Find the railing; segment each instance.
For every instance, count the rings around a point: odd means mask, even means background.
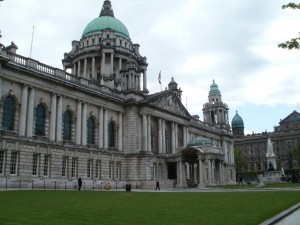
[[[64,80],[68,82],[74,83],[87,88],[100,92],[104,92],[113,97],[120,98],[120,94],[112,92],[109,88],[96,83],[91,83],[88,79],[80,77],[80,78],[76,76],[66,72],[63,70],[56,68],[51,67],[33,59],[24,57],[13,53],[7,52],[8,58],[14,63],[25,67],[40,73],[57,78],[63,79]]]
[[[0,190],[78,190],[78,184],[77,180],[71,181],[53,180],[55,181],[41,180],[31,180],[31,181],[19,179],[20,180],[11,180],[8,179],[0,181]],[[126,185],[130,184],[132,189],[138,189],[138,184],[129,182],[106,181],[101,182],[93,181],[88,182],[83,182],[82,185],[81,190],[125,190]]]

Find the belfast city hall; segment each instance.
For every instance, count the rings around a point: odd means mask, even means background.
[[[46,183],[53,184],[58,188],[75,183],[80,176],[83,180],[86,188],[108,183],[119,186],[126,184],[133,184],[142,189],[153,188],[157,179],[163,188],[191,187],[235,183],[236,178],[234,162],[233,137],[228,117],[229,107],[222,100],[222,96],[218,86],[214,80],[207,86],[208,101],[203,104],[203,121],[196,115],[191,115],[181,101],[182,92],[174,78],[170,78],[170,82],[167,89],[156,93],[150,93],[147,87],[147,58],[141,55],[138,44],[134,44],[125,25],[115,17],[110,0],[105,0],[102,7],[98,7],[101,14],[85,26],[79,41],[72,41],[72,49],[63,56],[61,69],[54,68],[35,59],[17,55],[17,43],[12,42],[8,45],[0,44],[0,185],[22,185],[30,187],[33,183],[38,186]]]

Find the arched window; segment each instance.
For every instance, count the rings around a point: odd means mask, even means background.
[[[110,122],[108,126],[108,147],[115,147],[115,127],[113,122]]]
[[[94,144],[95,142],[94,138],[95,136],[95,128],[94,119],[91,117],[90,116],[87,122],[87,135],[88,135],[87,139],[87,143],[90,144]]]
[[[63,123],[64,127],[63,134],[63,140],[71,140],[71,136],[72,122],[71,113],[68,111],[67,110],[64,114]]]
[[[38,105],[36,109],[36,113],[35,114],[36,118],[35,131],[35,135],[40,136],[45,136],[45,109],[43,105]]]
[[[9,96],[5,98],[3,108],[2,125],[2,129],[5,130],[13,131],[14,130],[14,126],[15,110],[15,103],[12,97]]]

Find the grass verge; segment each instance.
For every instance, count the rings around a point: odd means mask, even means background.
[[[225,193],[183,192],[142,192],[86,191],[78,192],[72,191],[4,191],[0,193],[1,204],[0,205],[0,224],[3,225],[69,225],[93,225],[97,224],[106,225],[175,225],[195,225],[208,224],[216,225],[220,224],[225,225],[249,225],[258,224],[299,202],[300,198],[299,192],[278,191],[258,192],[235,192]]]

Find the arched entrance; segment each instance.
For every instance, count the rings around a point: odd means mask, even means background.
[[[185,173],[187,186],[190,187],[194,187],[198,186],[199,182],[199,165],[198,160],[199,150],[191,148],[188,148],[181,151],[181,157],[184,167]]]
[[[169,162],[167,165],[168,175],[168,179],[177,179],[177,174],[176,163],[174,162]]]

